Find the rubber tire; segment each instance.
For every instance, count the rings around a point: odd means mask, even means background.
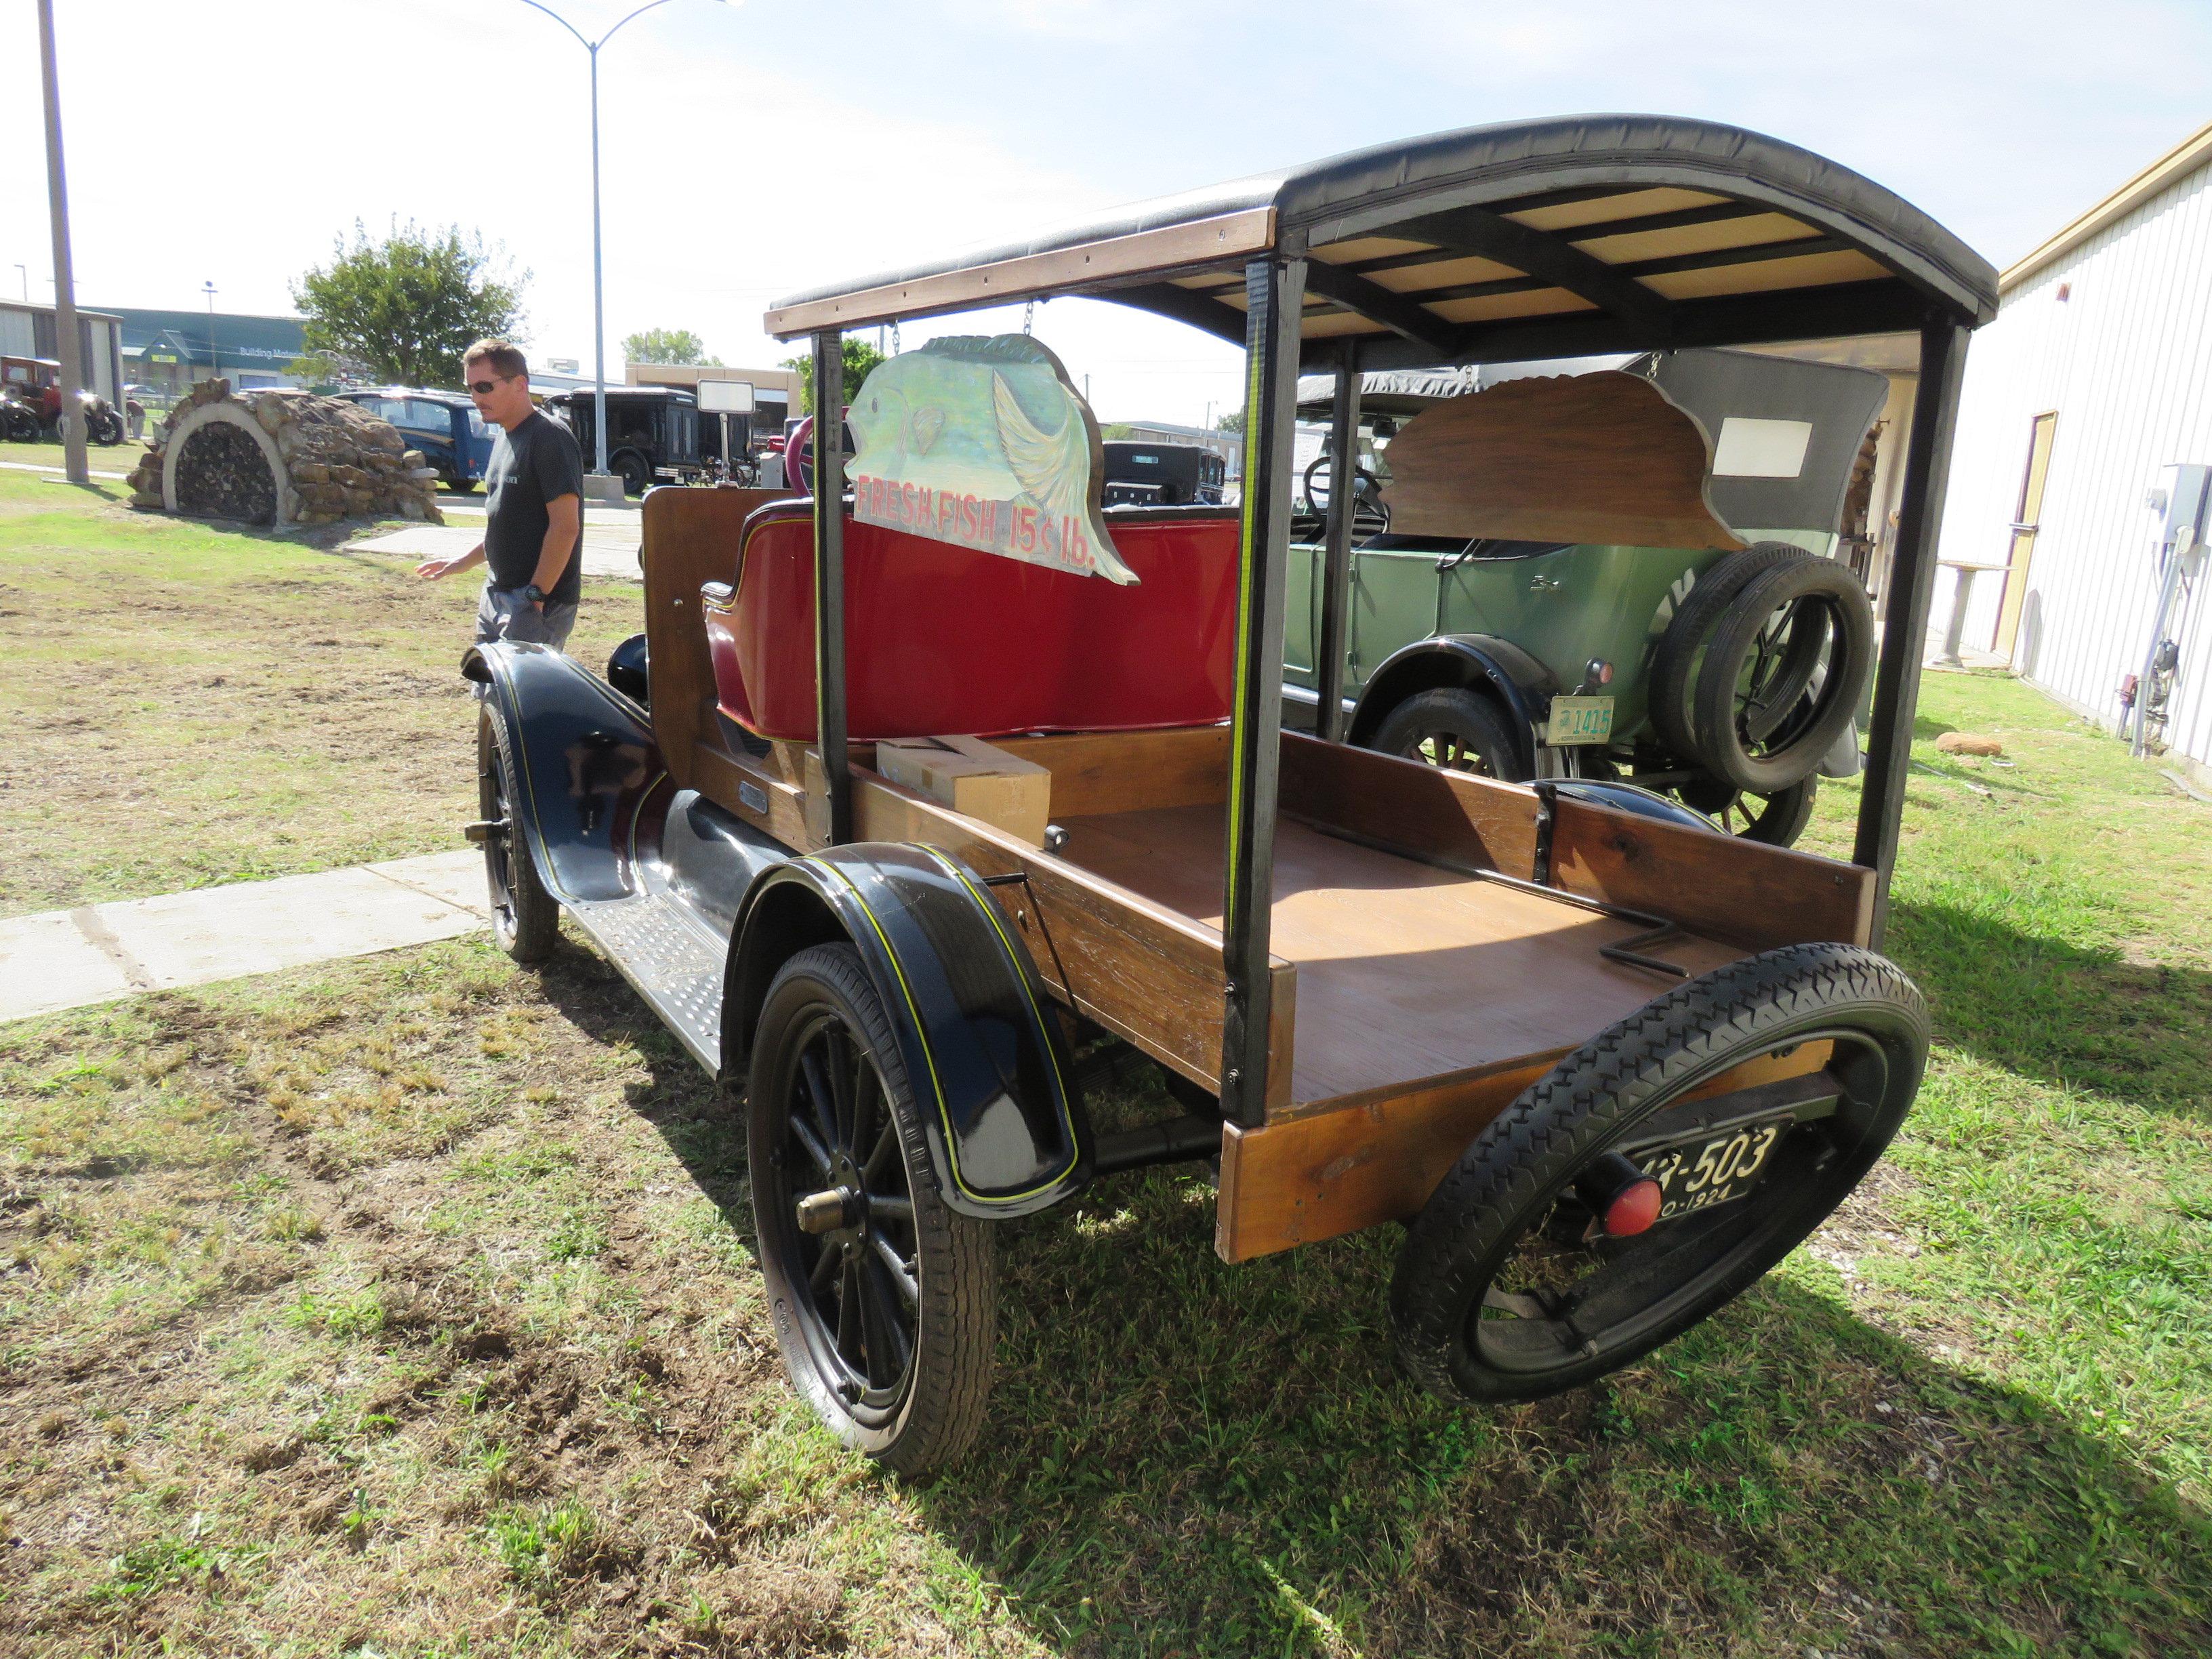
[[[1704,654],[1704,662],[1727,665],[1728,672],[1698,675],[1694,691],[1692,752],[1701,763],[1740,788],[1771,796],[1812,775],[1856,713],[1875,659],[1875,626],[1871,601],[1855,573],[1838,560],[1811,558],[1783,563],[1759,574],[1741,590]],[[1771,613],[1785,603],[1823,596],[1832,603],[1836,625],[1832,665],[1809,722],[1791,741],[1770,754],[1751,756],[1737,734],[1735,670]]]
[[[790,1279],[756,1201],[755,1231],[772,1318],[787,1373],[799,1394],[837,1438],[903,1476],[915,1477],[954,1463],[971,1447],[986,1419],[994,1356],[996,1316],[995,1243],[988,1224],[954,1213],[943,1202],[916,1102],[888,1015],[852,945],[838,943],[811,946],[788,958],[769,985],[752,1036],[745,1108],[748,1158],[757,1192],[777,1152],[783,1121],[768,1103],[787,1042],[806,1008],[826,1000],[869,1048],[896,1123],[915,1212],[921,1304],[908,1395],[896,1422],[880,1430],[857,1421],[817,1371],[798,1328]]]
[[[1917,989],[1895,964],[1861,947],[1819,943],[1771,950],[1686,982],[1591,1039],[1517,1098],[1475,1138],[1410,1225],[1394,1275],[1389,1302],[1399,1355],[1422,1385],[1445,1399],[1485,1403],[1541,1398],[1581,1386],[1627,1365],[1713,1313],[1762,1277],[1827,1218],[1881,1155],[1909,1109],[1925,1067],[1929,1016]],[[1592,1159],[1698,1081],[1732,1065],[1731,1055],[1768,1052],[1792,1033],[1845,1026],[1866,1028],[1891,1055],[1891,1085],[1863,1142],[1826,1176],[1808,1203],[1756,1252],[1643,1339],[1547,1375],[1532,1389],[1527,1375],[1489,1367],[1462,1334],[1506,1252]]]
[[[1366,746],[1401,758],[1422,760],[1408,750],[1422,735],[1441,729],[1453,729],[1463,744],[1489,763],[1487,775],[1505,781],[1526,781],[1530,775],[1516,745],[1507,717],[1493,699],[1464,688],[1442,688],[1419,693],[1401,702],[1388,714],[1366,743]]]
[[[611,464],[611,469],[621,479],[626,496],[641,496],[653,483],[652,469],[642,458],[632,453],[615,457]]]
[[[493,701],[482,704],[478,738],[480,817],[487,821],[503,815],[509,822],[504,891],[497,863],[501,853],[488,842],[484,850],[488,887],[496,941],[515,963],[528,964],[542,961],[552,953],[559,936],[560,905],[543,883],[520,825],[514,822],[519,775],[513,758],[514,747],[504,714]]]
[[[87,436],[92,443],[103,447],[114,447],[123,442],[125,434],[123,419],[112,410],[96,410],[89,416],[87,424]]]
[[[1719,779],[1702,781],[1709,787],[1704,799],[1721,798],[1721,806],[1710,809],[1701,805],[1693,787],[1677,787],[1673,793],[1694,810],[1704,813],[1737,838],[1781,847],[1792,846],[1808,823],[1813,811],[1819,779],[1816,773],[1767,798],[1767,807],[1757,820],[1747,820],[1744,828],[1730,830],[1723,814],[1729,805],[1739,804],[1743,792]]]
[[[445,481],[450,489],[455,494],[465,495],[475,494],[479,486],[479,480],[471,477],[455,477],[448,476]]]
[[[1814,556],[1791,543],[1767,541],[1724,556],[1699,577],[1676,610],[1655,650],[1650,676],[1649,710],[1653,728],[1668,749],[1680,757],[1693,755],[1692,718],[1694,674],[1705,650],[1732,600],[1750,581],[1781,563]]]

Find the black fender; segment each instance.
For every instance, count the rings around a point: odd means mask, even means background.
[[[1348,742],[1365,744],[1392,709],[1409,696],[1436,689],[1482,687],[1495,695],[1506,709],[1525,771],[1535,774],[1535,732],[1540,708],[1558,689],[1557,678],[1542,664],[1517,645],[1498,636],[1451,634],[1416,641],[1395,652],[1378,666],[1364,688],[1347,730]]]
[[[776,866],[755,879],[737,921],[725,998],[723,1075],[741,1077],[769,985],[785,960],[808,945],[845,938],[855,946],[894,1026],[946,1204],[961,1213],[986,1219],[1035,1213],[1079,1192],[1091,1176],[1092,1137],[1061,1030],[1027,950],[973,872],[939,849],[919,845],[864,843],[836,847]]]
[[[636,855],[640,830],[674,793],[645,711],[562,653],[543,645],[497,641],[473,646],[462,660],[463,677],[484,686],[486,703],[514,742],[516,798],[509,803],[514,823],[547,890],[563,904],[623,897],[637,890]]]

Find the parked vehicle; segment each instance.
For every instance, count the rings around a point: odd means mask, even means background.
[[[1295,478],[1290,461],[1300,358],[1336,371],[1334,424],[1348,432],[1359,371],[1917,330],[1923,345],[1905,501],[1941,481],[1967,333],[1996,313],[1995,271],[1929,218],[1865,179],[1778,141],[1695,120],[1606,115],[1446,132],[1134,208],[1001,252],[835,284],[780,303],[764,331],[811,341],[817,405],[842,404],[843,332],[1075,292],[1169,315],[1245,345],[1250,398],[1238,506],[1103,507],[1094,420],[1064,367],[1035,338],[943,336],[878,366],[851,398],[854,459],[823,450],[813,497],[732,489],[653,491],[641,513],[644,628],[598,676],[552,649],[495,641],[471,652],[463,672],[482,686],[478,822],[498,939],[520,960],[552,951],[565,909],[743,1112],[756,1242],[773,1323],[793,1385],[834,1433],[909,1475],[957,1458],[983,1427],[994,1342],[995,1224],[1056,1207],[1116,1170],[1217,1158],[1215,1250],[1233,1263],[1384,1223],[1407,1223],[1389,1305],[1410,1375],[1446,1398],[1480,1404],[1548,1396],[1614,1372],[1717,1310],[1817,1228],[1870,1170],[1913,1102],[1928,1053],[1926,1010],[1881,945],[1934,559],[1926,512],[1901,520],[1851,864],[1724,836],[1674,801],[1615,781],[1477,776],[1340,742],[1330,697],[1318,737],[1280,730]],[[1583,417],[1610,467],[1430,469],[1396,441],[1397,534],[1473,509],[1573,547],[1697,546],[1711,516],[1677,410],[1604,386]],[[1100,1133],[1085,1104],[1087,1062],[1140,1054],[1164,1069],[1181,1115]],[[1351,571],[1341,557],[1322,584],[1320,638],[1342,639]],[[1626,555],[1556,566],[1567,598],[1620,578]],[[1349,550],[1350,488],[1326,544]]]
[[[655,481],[690,482],[706,475],[711,456],[702,446],[702,426],[694,394],[669,387],[608,387],[605,392],[609,428],[607,468],[622,480],[626,495],[641,495]],[[544,410],[568,426],[581,447],[587,468],[597,463],[594,391],[579,389],[556,393],[544,399]]]
[[[1223,501],[1227,465],[1220,454],[1202,446],[1115,441],[1103,443],[1104,501],[1110,506],[1219,504]]]
[[[1874,612],[1859,578],[1833,554],[1846,489],[1888,383],[1864,370],[1735,351],[1688,350],[1628,359],[1567,379],[1516,373],[1484,390],[1426,391],[1412,376],[1366,376],[1392,436],[1364,443],[1355,481],[1375,514],[1355,524],[1343,682],[1352,741],[1514,781],[1547,776],[1620,778],[1671,794],[1740,834],[1788,846],[1809,819],[1819,775],[1854,775],[1860,760],[1856,723],[1874,663]],[[1680,520],[1700,544],[1675,549],[1598,543],[1600,534],[1650,534],[1651,524],[1593,516],[1579,526],[1553,512],[1544,537],[1513,536],[1494,499],[1438,514],[1437,474],[1462,478],[1506,453],[1517,470],[1611,468],[1619,483],[1632,458],[1590,448],[1590,422],[1598,414],[1652,443],[1675,433],[1683,496],[1700,493],[1711,510]],[[1293,550],[1285,664],[1290,698],[1310,724],[1319,694],[1315,654],[1328,461],[1307,468],[1305,536]],[[1411,490],[1424,492],[1424,533],[1407,533],[1390,509]],[[1391,457],[1417,457],[1419,479],[1394,479]],[[1735,696],[1698,695],[1733,675]]]
[[[473,493],[484,476],[495,445],[495,436],[466,394],[417,388],[391,386],[348,390],[336,394],[380,416],[398,429],[410,446],[420,451],[443,483],[459,493]]]
[[[60,364],[54,360],[8,356],[0,358],[0,385],[5,387],[4,399],[0,399],[0,423],[9,441],[58,440],[66,435],[67,422],[60,385]],[[125,439],[125,419],[106,398],[88,389],[80,389],[77,404],[87,420],[87,439],[106,447],[119,444]]]

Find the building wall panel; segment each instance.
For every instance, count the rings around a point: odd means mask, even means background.
[[[2002,562],[2007,554],[2035,415],[2054,410],[2058,417],[2013,665],[2025,676],[2110,725],[2118,721],[2120,678],[2141,669],[2157,593],[2154,520],[2143,502],[2161,465],[2212,459],[2212,167],[2200,167],[2006,293],[1998,319],[1977,336],[1972,351],[1940,552],[1947,562]],[[2166,738],[2172,748],[2205,765],[2212,758],[2212,580],[2200,580],[2181,626],[2182,661]],[[2003,583],[1995,573],[1979,578],[1965,636],[1969,644],[1994,645]],[[1948,592],[1939,592],[1937,616],[1948,617]]]

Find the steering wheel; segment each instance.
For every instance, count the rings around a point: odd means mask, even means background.
[[[1304,473],[1303,482],[1304,498],[1310,510],[1325,514],[1328,505],[1328,481],[1334,457],[1325,453],[1311,462]],[[1354,465],[1354,511],[1382,510],[1380,502],[1381,483],[1376,474],[1364,466]],[[1317,479],[1322,487],[1316,490]]]

